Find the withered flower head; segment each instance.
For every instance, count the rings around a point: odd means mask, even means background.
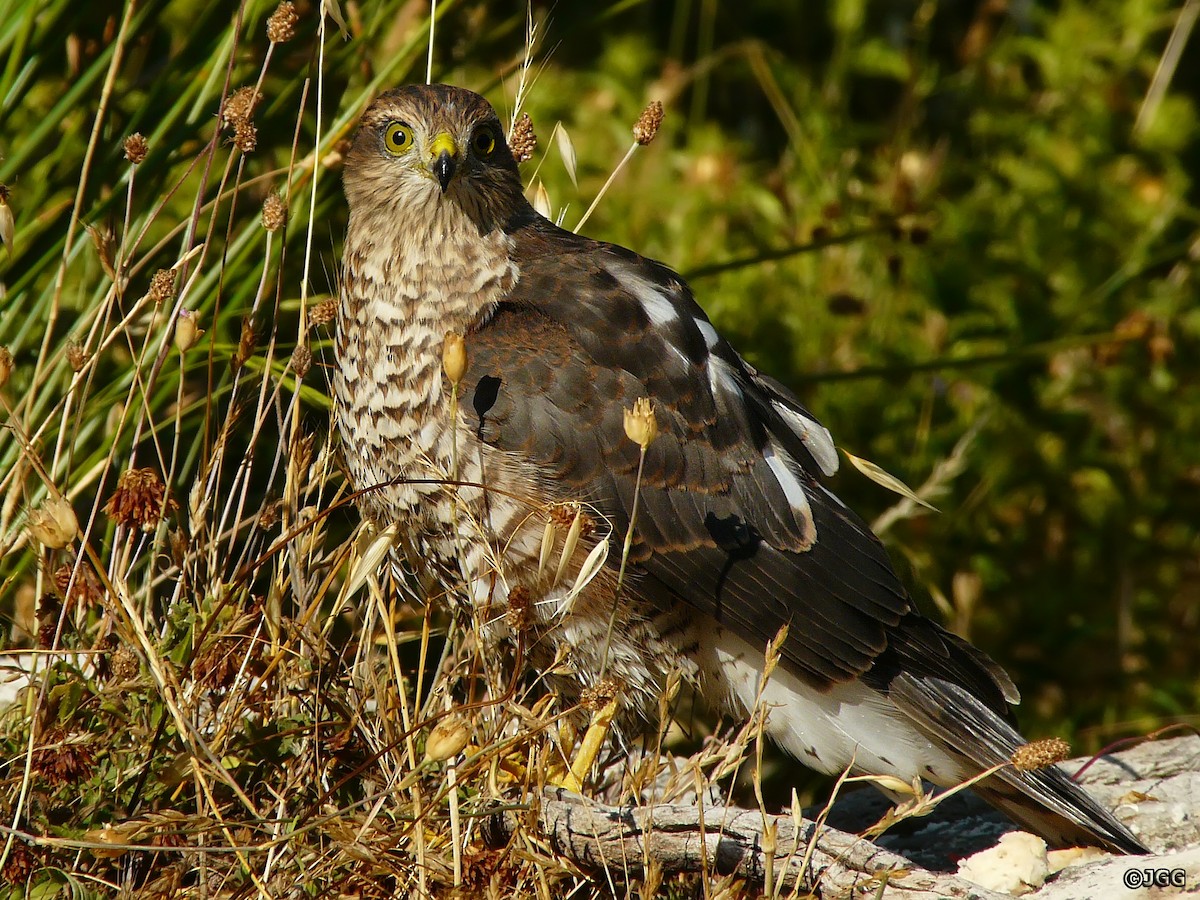
[[[223,124],[227,126],[235,126],[240,122],[249,122],[257,105],[263,98],[263,93],[248,85],[239,88],[229,95],[222,109],[221,113]]]
[[[588,513],[581,503],[572,501],[565,501],[551,506],[548,511],[548,516],[555,526],[565,531],[571,527],[577,517],[580,519],[580,537],[589,537],[595,532],[596,524],[594,519]]]
[[[278,194],[270,193],[264,201],[262,209],[262,225],[269,232],[276,232],[287,223],[287,206]]]
[[[12,885],[23,885],[43,864],[39,851],[35,851],[21,841],[13,841],[7,858],[3,866],[0,870],[0,882]]]
[[[294,351],[292,357],[292,363],[293,369],[299,379],[303,379],[307,375],[311,368],[313,356],[311,351],[307,345],[301,344]]]
[[[594,711],[601,709],[610,701],[621,694],[621,684],[614,679],[604,679],[594,686],[586,688],[581,692],[580,703],[584,708]]]
[[[656,100],[650,103],[642,112],[633,129],[633,135],[637,144],[644,146],[653,141],[656,136],[664,118],[664,109],[662,103]]]
[[[1010,759],[1014,767],[1020,770],[1027,771],[1045,768],[1068,759],[1071,751],[1070,745],[1064,740],[1060,738],[1048,738],[1030,742],[1019,747],[1014,751]]]
[[[249,154],[257,148],[257,126],[248,119],[238,120],[234,125],[234,133],[233,144],[244,154]]]
[[[515,161],[521,163],[531,159],[537,146],[537,139],[531,118],[528,113],[524,113],[516,122],[509,137],[509,146]]]
[[[123,146],[125,158],[132,164],[137,165],[143,162],[147,155],[149,147],[146,139],[139,131],[128,136],[124,139]]]
[[[116,489],[104,507],[105,513],[118,524],[133,527],[138,527],[147,532],[153,531],[157,524],[176,504],[166,496],[166,489],[157,472],[152,467],[127,470],[119,477]]]
[[[628,437],[643,449],[647,448],[658,434],[658,426],[651,402],[645,398],[637,398],[632,410],[624,410],[624,428]]]
[[[516,585],[509,591],[508,600],[507,619],[511,628],[516,632],[525,632],[532,623],[533,608],[531,592],[525,585]]]
[[[52,582],[57,593],[69,608],[89,609],[97,605],[103,597],[103,590],[92,568],[86,564],[77,565],[65,563],[53,571]]]
[[[289,0],[281,1],[268,19],[266,32],[269,40],[273,43],[280,43],[289,41],[295,37],[295,26],[299,18],[294,3]]]
[[[68,363],[73,372],[79,373],[84,367],[88,359],[88,354],[80,344],[74,341],[70,341],[67,346],[66,355]]]
[[[309,312],[309,320],[313,325],[318,326],[327,324],[335,319],[337,314],[337,301],[331,297],[327,297],[312,307]]]
[[[54,785],[74,784],[89,775],[94,765],[95,759],[94,753],[83,743],[70,740],[60,731],[49,736],[48,745],[34,751],[33,760],[33,770],[49,784]]]
[[[197,320],[194,312],[187,309],[181,309],[175,324],[174,341],[176,347],[180,353],[184,353],[196,344],[200,338],[204,335],[205,331],[198,328]]]
[[[450,715],[434,725],[427,738],[425,752],[426,759],[437,761],[443,761],[457,755],[467,745],[469,738],[469,729],[464,718],[457,715]]]
[[[78,533],[78,522],[70,501],[54,492],[39,508],[31,512],[29,519],[29,527],[31,536],[40,543],[51,549],[59,549],[68,545]]]
[[[192,667],[192,673],[196,680],[211,689],[227,688],[232,685],[240,670],[250,645],[246,637],[235,635],[224,635],[211,642],[196,657]]]
[[[468,362],[465,341],[462,335],[456,332],[450,331],[445,334],[443,348],[443,368],[447,377],[453,385],[458,385],[465,374]]]
[[[148,293],[149,297],[156,305],[173,298],[175,294],[175,271],[168,269],[158,269],[152,277]]]
[[[138,676],[140,669],[140,661],[135,651],[125,645],[121,645],[111,655],[109,662],[109,676],[111,680],[118,682],[130,681]]]
[[[281,500],[276,500],[265,502],[260,511],[258,525],[262,530],[269,530],[279,523],[283,505]]]

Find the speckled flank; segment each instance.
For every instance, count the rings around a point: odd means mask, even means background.
[[[435,181],[404,170],[386,192],[377,181],[398,175],[394,161],[360,154],[360,167],[347,169],[347,190],[352,202],[336,334],[335,408],[347,465],[363,514],[381,526],[400,521],[411,552],[452,580],[469,582],[463,594],[484,609],[488,635],[497,640],[510,636],[503,610],[512,587],[534,590],[528,657],[570,696],[606,677],[618,679],[636,700],[628,711],[634,718],[654,706],[667,669],[647,668],[646,659],[676,660],[675,667],[690,675],[696,667],[660,637],[660,630],[679,616],[667,615],[664,622],[650,621],[626,605],[612,616],[613,577],[607,571],[562,614],[564,596],[597,537],[584,541],[559,583],[536,572],[546,517],[538,496],[547,498],[536,467],[483,443],[459,415],[456,456],[450,428],[450,389],[442,370],[442,347],[447,331],[468,334],[486,324],[496,305],[521,278],[509,237],[468,201],[466,187],[455,183],[444,195]],[[386,112],[376,108],[369,115],[389,120],[414,118],[402,107]],[[453,471],[460,482],[489,485],[487,497],[477,488],[446,489]],[[557,562],[566,533],[560,528],[552,557]]]

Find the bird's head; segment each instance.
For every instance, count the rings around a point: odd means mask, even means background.
[[[505,131],[491,105],[482,97],[467,90],[445,85],[412,85],[388,91],[376,99],[364,114],[345,163],[344,182],[351,209],[362,208],[403,215],[404,211],[427,211],[431,205],[454,204],[461,207],[483,229],[501,224],[525,203],[517,166],[506,143]]]

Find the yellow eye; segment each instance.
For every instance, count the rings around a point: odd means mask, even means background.
[[[413,136],[412,129],[406,124],[399,122],[392,122],[387,125],[384,134],[384,142],[386,150],[391,154],[398,155],[408,150],[413,142]]]
[[[473,134],[471,141],[471,146],[476,155],[483,157],[487,157],[495,150],[496,144],[496,140],[493,132],[490,128],[482,127]]]

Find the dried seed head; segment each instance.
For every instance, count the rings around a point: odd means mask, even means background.
[[[109,677],[113,680],[119,682],[128,681],[136,678],[140,670],[140,663],[137,654],[129,647],[122,645],[112,653],[109,662]]]
[[[565,531],[571,527],[577,517],[580,519],[580,537],[585,538],[590,536],[595,532],[596,526],[594,518],[589,515],[581,503],[572,501],[553,504],[548,511],[548,516],[558,529]]]
[[[335,319],[337,314],[337,301],[331,297],[327,297],[312,307],[309,312],[309,320],[312,325],[318,326],[327,324]]]
[[[77,373],[81,371],[87,363],[88,355],[80,344],[72,340],[68,342],[66,353],[68,363],[72,370]]]
[[[47,736],[47,745],[34,751],[32,769],[50,785],[76,784],[90,773],[95,761],[94,753],[82,742],[69,740],[63,732],[59,731]]]
[[[1045,768],[1068,759],[1071,751],[1070,745],[1064,740],[1060,738],[1049,738],[1030,742],[1017,748],[1010,757],[1013,766],[1019,770],[1028,771]]]
[[[581,692],[580,699],[581,705],[588,710],[595,711],[601,709],[610,701],[621,694],[621,684],[614,679],[604,679],[594,686],[585,689]]]
[[[662,103],[656,100],[650,103],[641,113],[633,129],[633,135],[637,144],[644,146],[653,141],[656,136],[664,118],[664,109]]]
[[[627,436],[644,450],[649,446],[658,434],[658,426],[651,402],[645,398],[640,398],[635,401],[633,409],[624,411],[624,428]]]
[[[244,154],[249,154],[257,148],[257,126],[248,119],[236,121],[234,128],[233,144]]]
[[[123,145],[125,158],[134,165],[142,163],[148,154],[149,146],[145,137],[139,132],[135,132],[124,139]]]
[[[516,585],[509,591],[507,616],[509,624],[513,631],[520,633],[526,631],[532,623],[533,604],[530,589],[523,585]]]
[[[14,366],[14,360],[10,351],[6,346],[0,346],[0,390],[4,387],[10,379]]]
[[[235,126],[240,122],[249,122],[258,104],[263,98],[263,94],[251,86],[242,86],[229,95],[222,109],[222,121],[225,126]]]
[[[247,638],[235,635],[223,635],[209,643],[196,657],[192,666],[192,673],[196,681],[214,689],[231,687],[237,677],[243,663],[247,658],[247,651],[254,647]]]
[[[575,517],[580,512],[580,503],[568,501],[554,504],[548,509],[548,516],[553,523],[559,528],[563,530],[569,528]]]
[[[143,531],[151,532],[166,513],[175,507],[175,503],[167,498],[166,489],[157,472],[152,468],[130,469],[119,476],[116,489],[104,507],[105,513],[118,524],[133,527],[140,527]]]
[[[59,549],[68,545],[78,532],[78,522],[71,504],[67,499],[56,493],[52,494],[38,509],[29,514],[29,527],[31,536],[40,543],[49,548]]]
[[[180,353],[184,353],[196,344],[206,331],[198,328],[197,320],[194,312],[186,309],[181,309],[175,324],[174,335],[174,343]]]
[[[299,18],[294,5],[290,0],[285,0],[279,4],[268,19],[266,31],[269,41],[276,43],[287,42],[295,37],[295,26]]]
[[[292,443],[291,454],[291,462],[296,471],[303,472],[307,470],[313,460],[313,451],[316,441],[316,434],[306,434],[300,436]]]
[[[52,649],[56,647],[58,632],[58,623],[63,611],[62,603],[53,593],[47,592],[40,597],[37,605],[36,618],[38,647],[42,649]]]
[[[269,232],[275,232],[286,225],[287,219],[287,207],[281,197],[273,193],[268,195],[263,204],[262,211],[262,225]]]
[[[311,351],[307,345],[301,344],[295,348],[292,357],[292,367],[299,379],[305,378],[311,367],[313,357]]]
[[[100,584],[92,568],[86,564],[63,564],[52,573],[52,582],[56,591],[68,607],[89,610],[99,604],[104,595]]]
[[[260,529],[269,530],[279,523],[283,506],[282,500],[276,499],[276,500],[265,502],[260,511],[258,525]]]
[[[513,156],[516,162],[520,163],[531,159],[537,146],[537,139],[531,118],[528,113],[523,113],[514,125],[508,141]]]
[[[443,346],[443,367],[447,377],[453,385],[457,386],[465,374],[467,367],[467,353],[463,335],[451,331],[446,333]]]
[[[238,346],[232,361],[234,368],[239,369],[253,354],[256,344],[256,335],[251,318],[245,317],[242,322]]]
[[[12,885],[25,885],[31,876],[43,866],[42,857],[29,847],[20,841],[14,841],[11,846],[9,854],[3,866],[0,870],[0,882]]]
[[[175,297],[175,271],[168,269],[159,269],[153,275],[149,287],[148,296],[156,305]]]
[[[440,721],[431,729],[426,742],[425,757],[430,760],[441,761],[451,758],[463,750],[469,739],[469,729],[464,718],[456,715],[451,715]]]
[[[90,237],[96,250],[102,267],[110,279],[116,280],[116,274],[113,261],[115,256],[117,241],[116,235],[111,225],[107,225],[103,229],[91,226],[84,226]]]

